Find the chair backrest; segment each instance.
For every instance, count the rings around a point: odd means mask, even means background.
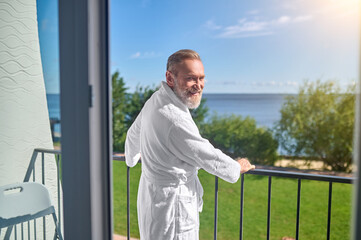
[[[49,192],[45,186],[41,184],[33,182],[24,182],[0,186],[0,228],[8,227],[5,235],[5,239],[9,239],[12,231],[13,225],[28,221],[51,214],[52,214],[56,229],[55,231],[54,240],[57,236],[61,240],[63,240],[59,224],[58,224],[54,208],[51,203]],[[28,233],[30,237],[30,232],[28,232]]]
[[[33,215],[48,208],[52,206],[49,193],[47,189],[44,185],[38,183],[32,182],[21,182],[23,183],[18,183],[6,185],[0,187],[0,217],[4,219],[8,219],[28,215]]]

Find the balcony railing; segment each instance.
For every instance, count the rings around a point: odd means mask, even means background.
[[[343,177],[311,174],[280,171],[260,169],[256,169],[248,172],[245,174],[264,176],[268,177],[268,184],[267,229],[267,240],[270,239],[270,231],[271,209],[272,177],[278,177],[290,179],[297,179],[298,183],[297,192],[297,201],[295,235],[297,240],[299,239],[301,192],[302,180],[307,180],[328,182],[328,202],[327,225],[327,240],[331,239],[330,238],[332,203],[332,189],[333,183],[337,183],[352,184],[355,179],[350,177]],[[61,201],[60,197],[61,179],[60,167],[61,163],[61,151],[57,150],[39,149],[35,149],[30,162],[24,181],[31,181],[30,177],[32,174],[33,178],[32,181],[35,181],[35,162],[38,158],[38,154],[41,154],[42,167],[41,171],[42,177],[42,183],[45,184],[44,154],[54,154],[57,165],[58,173],[57,181],[58,193],[58,216],[60,223],[62,218]],[[241,177],[240,202],[239,239],[243,240],[243,220],[244,198],[244,184],[245,180],[243,173]],[[130,189],[130,168],[127,166],[127,239],[130,240],[130,206],[129,195]],[[214,239],[217,239],[218,209],[218,177],[215,177],[215,189],[214,220]],[[125,156],[113,155],[113,160],[118,161],[125,161]]]
[[[61,203],[61,166],[60,168],[61,160],[60,162],[61,151],[57,150],[39,149],[34,149],[33,153],[28,166],[23,182],[30,182],[28,181],[36,182],[36,179],[41,179],[41,183],[46,186],[45,175],[46,171],[45,166],[45,154],[50,154],[55,155],[55,159],[57,168],[57,177],[56,175],[57,183],[57,202],[58,210],[57,214],[59,223],[59,228],[61,229],[62,216]],[[34,238],[31,238],[31,231],[30,222],[27,223],[27,227],[23,226],[26,224],[20,224],[19,231],[17,225],[7,228],[4,238],[5,240],[9,240],[13,231],[14,239],[17,239],[18,235],[22,237],[19,239],[24,239],[24,235],[28,237],[25,239],[39,239],[39,235],[37,238],[37,229],[36,218],[33,222],[33,234]],[[46,239],[46,217],[43,217],[42,222],[43,220],[43,234],[42,239]],[[41,168],[40,170],[36,168],[36,162],[39,157],[39,153],[41,157]],[[58,237],[54,232],[54,240]]]

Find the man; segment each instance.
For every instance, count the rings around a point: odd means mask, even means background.
[[[181,50],[168,57],[166,76],[166,82],[162,82],[160,89],[149,99],[127,133],[125,148],[126,162],[128,166],[133,167],[142,156],[142,172],[138,192],[138,220],[141,240],[157,240],[184,239],[189,240],[198,239],[199,223],[199,213],[202,209],[202,203],[203,190],[197,175],[198,169],[202,168],[206,171],[232,183],[236,182],[241,174],[255,167],[246,159],[235,161],[211,145],[208,140],[202,138],[188,110],[198,107],[200,103],[205,82],[204,67],[197,52],[190,50]]]

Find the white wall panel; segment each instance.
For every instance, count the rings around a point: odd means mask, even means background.
[[[51,135],[41,61],[39,44],[37,18],[36,0],[0,0],[0,185],[23,181],[30,160],[33,152],[34,148],[43,148],[52,149],[53,145]],[[56,173],[56,167],[54,157],[50,155],[45,155],[45,182],[50,192],[55,207],[57,206]],[[36,181],[41,183],[41,157],[38,157],[36,167]],[[47,222],[47,227],[49,239],[52,239],[54,231],[53,224],[50,218]],[[38,231],[42,231],[42,227],[38,227]],[[3,230],[0,240],[4,234]],[[42,220],[37,222],[41,224]]]

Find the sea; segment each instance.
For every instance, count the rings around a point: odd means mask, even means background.
[[[47,94],[46,97],[47,97],[47,101],[49,116],[50,119],[54,119],[61,120],[60,107],[60,94]],[[56,135],[60,136],[61,126],[61,124],[55,124],[54,127],[54,131],[56,134]]]
[[[216,112],[219,115],[232,115],[230,114],[240,115],[243,117],[249,116],[255,119],[258,126],[263,127],[272,128],[277,121],[281,119],[280,110],[285,101],[285,97],[292,94],[209,94],[205,93],[202,97],[206,99],[206,105],[209,109],[209,116]],[[50,118],[61,119],[60,112],[60,99],[59,94],[47,94],[48,108]],[[58,134],[60,133],[60,124],[55,124],[54,132]]]
[[[280,111],[282,106],[285,101],[286,96],[293,96],[293,94],[203,94],[203,96],[206,100],[206,105],[209,109],[209,114],[217,113],[219,115],[232,115],[230,114],[239,115],[245,117],[249,116],[255,119],[258,126],[263,127],[272,128],[276,122],[280,120],[281,116]]]

